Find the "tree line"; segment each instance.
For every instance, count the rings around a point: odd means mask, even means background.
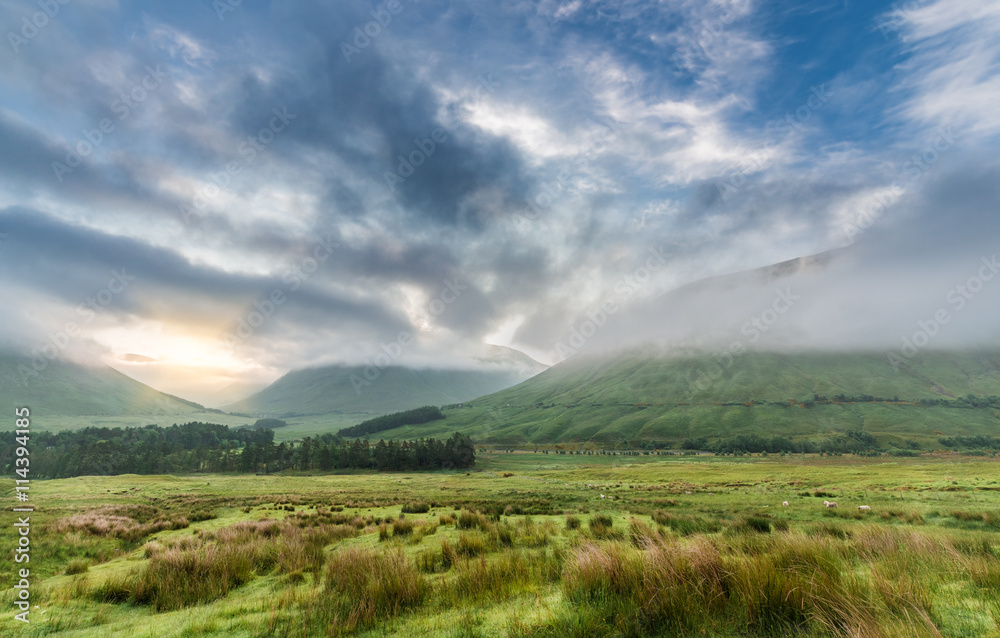
[[[177,474],[203,472],[279,472],[284,470],[325,471],[344,469],[372,469],[380,471],[415,471],[471,467],[475,462],[475,449],[470,437],[457,433],[445,440],[429,438],[406,441],[380,441],[373,446],[367,439],[350,440],[333,434],[305,438],[301,441],[274,443],[274,430],[235,428],[216,424],[193,422],[164,428],[157,425],[123,428],[90,427],[75,431],[31,433],[29,447],[32,476],[40,478],[63,478],[87,475],[148,474]],[[0,437],[0,467],[5,475],[11,475],[15,467],[15,432],[1,432]]]
[[[373,418],[360,423],[354,426],[340,430],[338,434],[343,437],[360,437],[408,425],[420,424],[446,418],[439,408],[434,406],[424,406],[415,409],[394,413]]]

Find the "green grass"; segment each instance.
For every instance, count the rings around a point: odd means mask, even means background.
[[[95,477],[33,482],[32,574],[33,622],[27,628],[7,614],[0,618],[0,636],[51,635],[87,638],[213,636],[545,636],[746,635],[987,636],[997,633],[1000,546],[995,527],[1000,500],[995,462],[958,456],[883,461],[857,458],[588,457],[501,453],[483,455],[472,473],[145,477]],[[121,532],[191,514],[187,527],[148,527],[140,539]],[[0,604],[12,608],[13,569],[0,572]],[[12,527],[2,527],[0,543],[13,548]],[[3,496],[11,499],[14,483],[7,479]],[[823,499],[838,501],[837,510],[823,508]],[[530,514],[508,514],[516,505]],[[208,510],[215,518],[193,521]]]

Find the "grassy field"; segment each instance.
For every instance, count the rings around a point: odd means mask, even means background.
[[[7,559],[1,578],[0,636],[128,637],[357,635],[362,636],[786,636],[993,636],[1000,628],[1000,486],[997,462],[956,456],[883,461],[848,457],[670,457],[580,456],[485,452],[470,473],[237,476],[222,475],[86,477],[32,483],[31,585],[31,625],[13,621],[15,528],[5,522],[0,532]],[[5,480],[4,497],[13,503],[13,481]],[[824,508],[823,500],[837,501],[837,509]]]

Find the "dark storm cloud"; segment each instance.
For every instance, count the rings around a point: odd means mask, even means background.
[[[524,317],[516,339],[546,351],[641,266],[651,248],[671,253],[642,294],[651,296],[709,275],[729,273],[839,246],[846,241],[844,210],[856,206],[858,197],[899,180],[909,153],[922,150],[922,128],[897,115],[914,110],[916,84],[904,96],[892,78],[905,72],[878,33],[863,64],[843,52],[843,32],[864,33],[852,8],[831,3],[816,22],[814,63],[804,70],[791,51],[799,29],[744,3],[548,2],[510,4],[403,0],[389,22],[370,2],[242,4],[219,20],[208,3],[88,6],[85,11],[65,11],[1,71],[0,139],[3,206],[0,284],[41,291],[73,307],[117,267],[142,280],[113,310],[123,316],[185,324],[235,322],[307,260],[320,242],[335,242],[336,248],[255,338],[262,357],[284,368],[339,355],[338,344],[376,344],[403,330],[420,330],[427,303],[452,284],[462,293],[430,322],[429,333],[442,329],[440,349],[486,336],[513,317]],[[993,141],[983,136],[951,151],[861,238],[854,251],[877,277],[843,267],[826,292],[856,307],[877,308],[875,282],[890,282],[889,265],[941,263],[944,272],[993,231],[990,204],[997,201]],[[829,81],[839,91],[799,129],[781,137],[763,162],[752,161],[777,120],[809,99],[808,85]],[[51,166],[108,116],[117,129],[60,182]],[[164,69],[164,80],[118,120],[113,107],[150,69]],[[889,124],[857,140],[857,114],[846,105],[862,102]],[[293,118],[249,159],[245,145],[268,127],[277,109]],[[533,198],[555,191],[551,204],[525,224],[513,223]],[[850,341],[821,320],[831,309],[819,303],[811,317],[831,341]],[[692,330],[716,325],[718,308],[690,313]],[[851,90],[856,76],[884,78],[882,90]],[[891,334],[912,304],[903,313],[883,313],[878,334]],[[754,165],[734,193],[719,188],[748,164]],[[853,277],[867,281],[862,305],[850,301]],[[180,212],[200,196],[207,203],[185,219]],[[916,278],[898,288],[923,300]],[[607,330],[610,341],[645,334]],[[18,22],[20,8],[5,4],[7,21]],[[661,330],[654,311],[639,327]],[[983,154],[957,171],[949,161]],[[731,305],[752,310],[758,296]],[[924,95],[933,114],[946,107]],[[816,26],[837,19],[837,30]],[[863,36],[850,36],[863,53]]]
[[[4,264],[4,281],[53,295],[73,306],[83,303],[83,293],[100,289],[111,279],[127,279],[129,291],[110,311],[139,316],[168,314],[179,320],[196,321],[218,320],[220,312],[234,317],[241,307],[266,296],[273,290],[283,290],[290,298],[289,308],[319,324],[333,320],[372,327],[388,334],[409,326],[392,310],[372,300],[322,291],[315,287],[303,286],[292,295],[290,285],[283,278],[234,274],[194,264],[172,251],[127,238],[112,236],[82,227],[65,224],[32,210],[17,208],[0,211],[0,223],[8,236],[0,259]]]

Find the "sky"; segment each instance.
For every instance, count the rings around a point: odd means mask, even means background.
[[[753,2],[749,0],[454,2],[439,0],[317,3],[210,0],[120,4],[113,0],[1,1],[0,67],[0,295],[6,301],[0,345],[36,357],[107,363],[155,387],[198,399],[230,384],[264,384],[292,368],[370,361],[384,352],[399,365],[463,365],[486,343],[509,345],[549,365],[574,354],[568,340],[591,318],[605,345],[656,332],[660,295],[694,282],[828,251],[851,255],[822,293],[830,302],[799,314],[797,342],[871,346],[872,323],[887,349],[938,307],[956,310],[950,289],[976,276],[998,249],[1000,4],[983,0]],[[970,325],[951,329],[951,342],[997,344],[991,321],[996,295],[982,278]],[[737,329],[757,305],[727,313],[723,295],[686,319],[695,329],[712,315],[732,315]],[[600,319],[601,307],[624,316],[617,333]]]

